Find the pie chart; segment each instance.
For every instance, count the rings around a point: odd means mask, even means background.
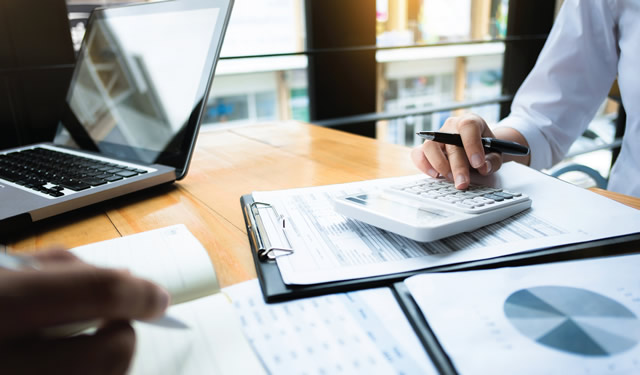
[[[518,290],[511,294],[504,303],[504,311],[507,318],[520,333],[534,341],[549,348],[578,355],[594,357],[611,356],[629,350],[640,341],[640,321],[634,313],[622,304],[608,297],[585,289],[560,286],[540,286]]]

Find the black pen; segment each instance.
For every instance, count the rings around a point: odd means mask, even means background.
[[[494,138],[484,137],[480,139],[486,152],[495,152],[516,155],[529,155],[529,148],[514,142],[507,141]],[[425,131],[415,133],[419,136],[424,139],[446,144],[455,145],[463,148],[462,140],[459,134]]]

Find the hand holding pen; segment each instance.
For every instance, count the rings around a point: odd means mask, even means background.
[[[485,152],[485,153],[494,152],[515,155],[529,155],[529,148],[521,145],[515,142],[507,141],[495,138],[483,137],[480,140]],[[415,133],[419,136],[424,139],[444,144],[453,145],[460,147],[464,147],[460,134],[426,131],[422,131]]]
[[[54,250],[37,253],[33,256],[17,256],[0,253],[0,348],[0,373],[14,373],[39,374],[53,371],[57,373],[124,374],[129,366],[135,346],[135,335],[129,321],[135,319],[147,320],[161,316],[169,304],[169,294],[151,282],[134,277],[127,272],[93,267],[81,261],[68,251]],[[49,337],[42,334],[47,328],[97,319],[101,324],[92,334],[81,334],[69,337]]]
[[[529,163],[529,151],[526,140],[519,132],[510,128],[498,128],[495,135],[483,119],[473,114],[459,117],[452,117],[447,120],[439,132],[421,132],[417,134],[427,140],[422,146],[413,150],[411,156],[418,169],[432,177],[443,176],[454,183],[457,189],[464,189],[468,187],[470,182],[470,168],[474,168],[482,175],[488,175],[498,170],[504,161],[514,160],[525,164]]]

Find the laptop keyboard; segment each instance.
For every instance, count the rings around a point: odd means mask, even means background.
[[[0,155],[0,178],[39,192],[55,197],[65,196],[65,188],[74,191],[80,191],[146,173],[146,170],[131,167],[56,151],[44,148],[34,148]]]

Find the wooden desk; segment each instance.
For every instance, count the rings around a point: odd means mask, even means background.
[[[72,247],[180,223],[184,223],[208,251],[223,287],[256,277],[239,201],[241,195],[258,190],[270,190],[310,186],[405,175],[418,173],[410,160],[408,148],[324,128],[293,122],[288,122],[201,132],[187,178],[177,183],[154,188],[53,218],[37,224],[24,237],[12,239],[8,245],[12,250],[30,252],[55,244]],[[598,192],[640,209],[640,199],[602,191]]]

